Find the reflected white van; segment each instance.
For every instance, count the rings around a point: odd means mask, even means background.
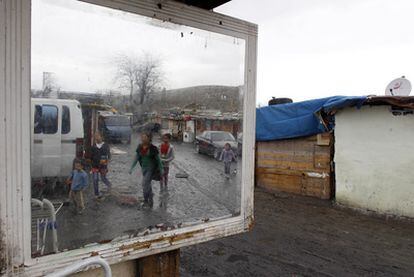
[[[31,98],[32,119],[31,162],[31,174],[32,178],[64,178],[68,176],[72,169],[74,157],[83,157],[83,141],[84,135],[82,114],[80,102],[74,100]]]

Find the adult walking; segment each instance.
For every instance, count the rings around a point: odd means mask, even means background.
[[[136,150],[136,154],[132,165],[129,173],[132,174],[133,171],[138,163],[140,164],[142,171],[142,184],[143,190],[144,202],[142,206],[143,208],[152,207],[153,203],[152,180],[160,181],[161,176],[163,173],[163,169],[159,154],[157,147],[152,144],[152,137],[150,133],[142,133],[141,136],[141,142],[138,146]]]

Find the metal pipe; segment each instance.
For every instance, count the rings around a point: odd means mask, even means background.
[[[49,208],[51,216],[52,235],[53,245],[53,250],[56,254],[58,251],[58,242],[56,226],[56,216],[55,209],[52,203],[47,199],[43,199],[43,203]]]
[[[37,225],[36,232],[36,239],[37,237],[36,244],[36,251],[39,251],[40,249],[40,220],[38,217],[36,220]]]
[[[37,199],[33,198],[31,200],[32,203],[37,205],[41,207],[43,210],[43,202]]]
[[[40,232],[39,227],[40,229],[40,224],[41,220],[43,222],[43,220],[42,220],[37,219],[37,245],[36,249],[37,251],[41,250],[41,255],[43,255],[45,242],[46,229],[44,230],[43,237],[43,242],[41,247],[39,243],[40,241]],[[38,199],[32,198],[31,200],[32,204],[39,206],[43,211],[44,205],[44,203]]]
[[[95,257],[83,260],[82,260],[63,269],[57,272],[52,273],[48,275],[45,276],[48,277],[62,277],[70,275],[75,273],[84,268],[88,266],[95,265],[99,265],[103,267],[105,277],[112,277],[112,274],[111,269],[107,261],[99,257]]]
[[[42,221],[44,225],[43,232],[43,237],[41,250],[40,254],[43,255],[45,250],[46,244],[47,227],[48,225],[48,218],[47,218],[43,220]]]

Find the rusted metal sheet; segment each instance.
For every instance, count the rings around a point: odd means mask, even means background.
[[[260,187],[273,191],[279,191],[315,197],[323,199],[330,199],[333,193],[332,184],[333,179],[331,169],[333,145],[332,134],[328,133],[302,138],[268,142],[258,142],[256,148],[256,184]]]

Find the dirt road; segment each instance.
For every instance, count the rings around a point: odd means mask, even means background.
[[[111,145],[112,159],[110,164],[108,177],[112,184],[112,193],[107,195],[102,201],[96,201],[94,197],[92,180],[85,192],[86,209],[82,215],[74,215],[73,210],[73,205],[63,206],[57,215],[57,228],[60,251],[84,246],[92,243],[109,241],[117,237],[136,235],[149,229],[156,231],[155,226],[162,225],[166,227],[199,222],[204,220],[231,216],[240,213],[241,173],[241,162],[233,166],[239,170],[230,179],[226,179],[223,173],[223,164],[210,157],[196,153],[193,144],[174,144],[176,149],[176,157],[170,168],[170,183],[167,189],[161,190],[158,182],[153,181],[154,207],[149,210],[143,210],[137,209],[142,198],[141,170],[137,169],[132,175],[128,173],[138,140],[135,136],[131,145],[117,144]],[[178,173],[185,173],[189,178],[175,178]],[[34,248],[36,248],[36,233],[34,230],[32,239]],[[127,199],[128,204],[122,201],[116,195],[122,195],[122,199]],[[107,188],[101,183],[101,191],[105,193]],[[50,244],[44,253],[48,253],[51,249]],[[134,200],[131,206],[130,199]],[[153,143],[158,144],[159,140]]]
[[[181,272],[183,277],[196,276],[414,276],[414,222],[402,222],[375,218],[332,207],[331,202],[302,197],[282,195],[274,195],[258,190],[255,195],[255,206],[256,224],[252,232],[187,248],[181,250]]]

